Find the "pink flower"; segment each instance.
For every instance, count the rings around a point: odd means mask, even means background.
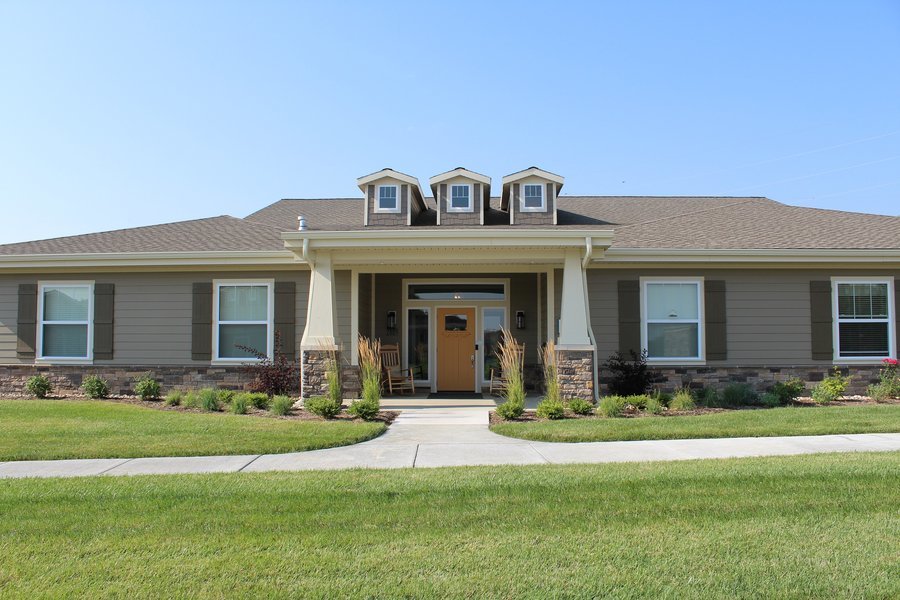
[[[897,359],[891,358],[886,358],[884,359],[883,360],[883,365],[888,366],[895,367],[899,365],[900,363]]]

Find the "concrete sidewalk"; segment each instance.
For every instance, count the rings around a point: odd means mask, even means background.
[[[374,440],[355,445],[316,451],[282,454],[200,457],[170,457],[123,459],[92,459],[12,462],[0,463],[0,478],[45,477],[73,477],[78,476],[322,470],[357,468],[393,468],[498,465],[557,464],[627,462],[789,455],[836,452],[881,451],[900,451],[900,433],[747,438],[577,443],[532,442],[496,435],[488,429],[488,408],[426,408],[403,411],[384,435]]]

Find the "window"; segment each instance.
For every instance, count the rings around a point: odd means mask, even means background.
[[[228,282],[215,283],[214,314],[214,342],[217,360],[228,360],[245,361],[256,358],[254,354],[247,349],[253,349],[271,356],[273,352],[273,283],[269,281]]]
[[[891,280],[849,281],[834,281],[834,291],[836,316],[835,320],[837,359],[882,359],[891,355],[893,343],[892,284]]]
[[[483,308],[482,317],[483,341],[482,345],[483,351],[483,379],[489,379],[492,368],[499,371],[500,365],[497,356],[501,339],[501,328],[505,326],[505,308]]]
[[[400,208],[398,198],[398,187],[395,185],[383,185],[378,187],[378,204],[375,212],[400,212]]]
[[[495,300],[500,301],[505,299],[505,285],[501,283],[475,284],[453,283],[444,284],[437,283],[409,283],[407,290],[407,298],[411,300]]]
[[[470,186],[467,184],[456,184],[451,186],[451,191],[450,204],[447,211],[472,212],[472,206],[470,190]]]
[[[522,205],[521,210],[526,212],[530,211],[534,212],[545,211],[545,206],[543,192],[544,186],[539,184],[527,184],[523,186]]]
[[[649,280],[643,282],[642,333],[642,345],[648,352],[648,358],[670,362],[678,360],[702,360],[702,309],[701,300],[702,282],[698,280],[690,281],[657,281]]]
[[[468,316],[465,314],[445,314],[444,330],[449,332],[460,331],[466,331],[468,328]]]
[[[409,308],[408,313],[407,342],[407,364],[412,371],[415,380],[425,381],[429,379],[429,308]]]
[[[92,336],[93,282],[68,282],[56,284],[47,283],[39,285],[39,319],[38,332],[39,358],[47,359],[90,360],[92,356]]]

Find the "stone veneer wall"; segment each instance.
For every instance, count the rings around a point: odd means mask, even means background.
[[[750,385],[759,392],[765,391],[778,381],[784,381],[796,377],[806,382],[809,389],[821,381],[833,370],[833,366],[807,367],[655,367],[651,369],[657,373],[653,384],[654,388],[669,392],[682,388],[698,389],[711,386],[720,390],[732,383],[742,383]],[[880,366],[867,366],[841,367],[841,373],[852,377],[848,390],[848,394],[865,394],[869,384],[879,382]],[[599,380],[602,394],[608,393],[609,373],[601,368]]]
[[[109,383],[111,395],[129,395],[134,393],[132,387],[135,380],[148,373],[160,382],[164,393],[168,390],[210,387],[219,387],[238,390],[245,389],[251,382],[253,378],[242,366],[127,366],[81,365],[0,365],[0,393],[15,394],[23,394],[25,383],[29,377],[38,374],[46,375],[52,382],[55,393],[81,393],[80,388],[83,378],[89,375],[98,375]]]
[[[594,398],[593,355],[592,350],[557,350],[557,371],[560,384],[561,395],[563,399],[581,398],[593,402]]]
[[[327,385],[326,374],[330,358],[331,351],[317,350],[303,350],[301,354],[302,372],[301,378],[302,384],[302,398],[305,399],[314,396],[319,396],[326,395],[327,391]],[[341,355],[340,351],[334,351],[335,357],[339,364],[341,360]]]

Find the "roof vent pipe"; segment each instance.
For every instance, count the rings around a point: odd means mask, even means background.
[[[298,219],[298,230],[301,231],[307,231],[308,227],[307,228],[307,223],[305,218],[303,215],[299,215],[297,219]]]

